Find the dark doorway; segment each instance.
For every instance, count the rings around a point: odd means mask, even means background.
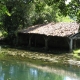
[[[49,38],[48,43],[49,49],[56,49],[65,50],[69,49],[69,47],[68,43],[67,38],[63,37],[59,37],[55,36],[56,37],[50,37],[50,40]]]
[[[34,34],[31,39],[31,47],[42,48],[45,46],[45,41],[43,35]]]

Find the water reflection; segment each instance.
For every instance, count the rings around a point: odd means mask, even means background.
[[[80,69],[75,69],[74,68],[70,66],[70,67],[64,69],[54,68],[55,67],[50,68],[45,66],[44,67],[40,66],[32,65],[34,64],[29,64],[25,62],[14,62],[4,61],[0,61],[0,80],[80,80],[80,76],[79,78],[80,74],[79,70],[80,70]]]

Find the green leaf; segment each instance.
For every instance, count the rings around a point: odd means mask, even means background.
[[[11,15],[7,10],[6,13],[8,16],[12,16]]]

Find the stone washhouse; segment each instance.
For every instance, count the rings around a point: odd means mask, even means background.
[[[66,49],[69,49],[71,52],[73,48],[80,47],[80,42],[79,38],[80,39],[79,24],[80,23],[72,22],[68,22],[70,23],[64,22],[55,23],[51,22],[53,23],[43,24],[35,25],[19,31],[18,34],[18,44],[22,46],[22,45],[27,47],[31,47],[42,48],[46,50],[51,49],[64,49],[62,50]]]

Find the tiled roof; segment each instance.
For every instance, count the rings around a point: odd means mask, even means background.
[[[58,23],[51,23],[43,25],[38,25],[32,26],[26,29],[19,31],[22,33],[30,33],[39,34],[43,34],[49,36],[60,36],[64,37],[67,36],[67,37],[71,35],[73,35],[79,32],[79,24],[75,22],[65,23],[67,22],[60,22]]]

